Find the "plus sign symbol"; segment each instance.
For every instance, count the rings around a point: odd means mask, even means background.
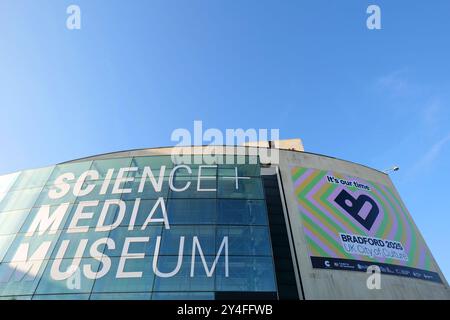
[[[239,181],[242,180],[246,180],[251,178],[249,177],[239,176],[238,173],[238,169],[239,168],[235,167],[235,175],[233,176],[226,176],[222,178],[227,179],[234,179],[235,181],[235,189],[238,190],[239,188]]]

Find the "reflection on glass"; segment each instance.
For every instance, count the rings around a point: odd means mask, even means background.
[[[26,217],[25,221],[22,225],[20,229],[20,233],[26,233],[30,231],[31,226],[35,227],[34,228],[35,232],[38,232],[40,227],[44,225],[37,225],[37,221],[42,221],[43,217],[50,217],[58,212],[64,215],[59,225],[57,223],[52,225],[51,227],[57,227],[58,230],[62,230],[74,206],[70,204],[69,205],[61,204],[60,205],[46,206],[36,207],[31,209]],[[50,231],[50,226],[47,226],[47,228],[43,228],[46,234]],[[44,213],[42,216],[37,215],[40,211]]]
[[[229,277],[225,277],[225,273],[223,271],[223,262],[219,263],[216,276],[216,291],[223,291],[276,291],[275,278],[273,270],[272,257],[230,257],[229,264]]]
[[[151,292],[144,292],[126,293],[120,292],[122,293],[94,293],[90,296],[90,300],[150,300],[151,296]]]
[[[268,256],[271,255],[270,238],[268,227],[241,226],[217,227],[216,251],[220,247],[222,239],[227,236],[228,238],[229,255],[245,255],[249,256],[254,255],[264,255]]]
[[[18,232],[21,228],[23,224],[27,217],[30,210],[28,209],[22,210],[12,211],[0,213],[0,235],[14,234]]]
[[[34,188],[30,189],[11,191],[4,196],[0,203],[0,212],[5,212],[9,211],[27,209],[33,207],[39,195],[41,188]]]
[[[122,258],[115,257],[111,258],[111,265],[114,266],[106,275],[101,278],[96,280],[93,288],[93,292],[148,292],[152,290],[154,275],[152,271],[152,257],[147,256],[141,259],[133,259],[131,258],[124,260],[124,267],[121,271],[127,278],[116,278],[119,266],[119,260]]]
[[[185,236],[184,245],[183,253],[187,255],[192,253],[193,236],[197,236],[203,254],[215,254],[215,226],[176,225],[168,229],[163,230],[160,249],[160,255],[178,255],[181,242],[180,237]]]
[[[178,224],[215,224],[216,220],[216,199],[169,199],[167,206],[168,216],[170,223],[175,225]]]
[[[160,191],[156,185],[156,188],[148,178],[147,178],[141,187],[141,178],[135,178],[135,180],[127,182],[123,184],[123,188],[131,189],[131,192],[125,193],[122,194],[122,199],[127,200],[133,200],[137,198],[146,199],[157,199],[160,197],[167,197],[169,190],[169,177],[163,177],[163,179]],[[159,177],[155,177],[156,183],[159,183]],[[141,188],[141,192],[139,192],[140,188]]]
[[[91,294],[47,294],[43,295],[34,295],[31,300],[88,300],[90,295]]]
[[[109,237],[109,231],[99,232],[68,233],[66,230],[61,235],[51,255],[51,259],[59,258],[66,259],[76,257],[101,257],[106,246],[106,245],[102,240],[102,244],[91,247],[100,239]],[[77,251],[81,252],[83,245],[81,242],[83,240],[88,240],[84,250],[82,251],[81,256],[77,256]],[[63,241],[67,241],[67,247],[64,253],[62,246]],[[59,254],[64,254],[61,256],[56,257]]]
[[[5,175],[1,175],[0,178],[0,202],[2,199],[2,195],[7,193],[13,185],[21,173],[22,172],[15,172],[17,173],[13,173]]]
[[[150,167],[155,177],[155,178],[159,177],[161,167],[164,166],[166,167],[164,174],[164,176],[169,176],[170,172],[174,165],[172,161],[171,156],[149,156],[145,157],[133,157],[130,167],[138,167],[138,170],[133,172],[129,172],[128,177],[142,177],[143,173],[145,167]]]
[[[7,299],[13,297],[39,300],[44,299],[156,299],[214,299],[216,291],[276,291],[267,215],[259,165],[248,164],[248,157],[240,157],[244,164],[203,167],[200,173],[199,164],[187,164],[191,169],[191,173],[183,169],[177,170],[173,182],[174,187],[179,189],[191,184],[185,191],[170,190],[169,175],[174,165],[170,156],[148,156],[77,162],[18,173],[6,183],[4,178],[0,176],[0,297]],[[95,274],[104,266],[108,258],[112,263],[108,273],[99,279],[88,279],[80,268],[80,287],[71,288],[70,281],[53,279],[51,273],[53,262],[61,263],[59,270],[63,273],[72,263],[80,244],[86,239],[87,243],[81,255],[80,266],[90,265]],[[105,231],[95,231],[106,200],[118,199],[125,204],[125,215],[117,228]],[[46,226],[43,220],[33,236],[26,236],[41,207],[48,210],[45,214],[49,219],[64,202],[69,204],[55,234],[49,234],[51,223]],[[173,277],[166,278],[155,275],[152,264],[157,237],[161,237],[157,269],[161,274],[173,271],[177,264],[181,236],[185,238],[181,268]],[[87,180],[81,189],[94,185],[93,191],[84,196],[74,196],[73,189],[76,179],[86,170],[97,170],[100,176],[99,180]],[[166,165],[161,191],[155,191],[150,179],[146,177],[143,191],[139,192],[140,180],[145,166],[151,167],[157,181],[161,165]],[[67,172],[72,172],[76,178],[69,183],[70,190],[62,198],[54,199],[49,198],[49,190],[61,190],[62,185],[54,185],[55,179]],[[95,201],[92,205],[84,207],[83,212],[92,212],[92,217],[79,219],[75,226],[88,228],[88,232],[74,233],[68,232],[78,206],[86,201]],[[112,194],[119,168],[131,167],[139,168],[123,175],[135,180],[117,185],[121,189],[131,189],[130,193]],[[30,263],[40,266],[31,276],[23,277],[29,271],[23,258],[19,261],[18,268],[12,268],[11,261],[23,243],[22,250],[26,249],[25,260],[33,257]],[[164,198],[170,229],[166,229],[163,222],[150,222],[145,229],[140,230],[155,207],[154,220],[163,218],[162,205],[155,206],[159,197]],[[225,259],[223,250],[217,259],[218,263],[213,266],[220,246],[226,236],[228,240],[229,277],[225,277]],[[119,216],[118,206],[112,203],[105,215],[104,226],[113,224]],[[206,264],[202,261],[198,247],[195,253],[193,268],[194,276],[191,277],[193,237],[198,239]],[[121,254],[128,254],[128,258],[135,254],[145,254],[144,259],[125,259],[123,271],[118,270]],[[69,240],[64,259],[56,259],[57,253],[65,240]],[[114,242],[114,248],[109,248],[103,243],[93,248],[95,241],[108,239]],[[43,243],[48,243],[42,255],[32,256]],[[138,277],[115,278],[119,273],[131,275],[138,273]],[[111,180],[103,180],[110,169],[115,169]],[[126,253],[124,250],[126,238],[130,243]],[[107,187],[105,194],[99,194],[103,186]],[[209,278],[207,272],[213,272]]]
[[[140,228],[136,228],[135,230],[130,230],[126,227],[120,227],[115,229],[110,232],[109,237],[114,240],[115,244],[115,249],[106,249],[105,254],[112,257],[117,257],[122,255],[124,249],[125,239],[128,238],[149,238],[149,240],[145,242],[143,241],[131,241],[128,247],[127,254],[138,254],[143,253],[147,255],[153,255],[155,249],[156,237],[161,235],[162,229],[162,225],[157,226],[153,225],[148,227],[144,230],[140,230]]]
[[[71,228],[73,229],[80,228],[84,228],[88,227],[90,231],[95,232],[95,229],[99,223],[101,215],[103,210],[105,210],[103,223],[98,226],[107,226],[112,224],[118,219],[119,205],[111,203],[105,208],[105,202],[92,203],[86,202],[81,202],[73,205],[71,210],[66,214],[67,218],[64,228],[67,229]],[[81,211],[83,212],[83,216],[79,217]],[[77,215],[78,211],[78,218],[74,219]],[[86,215],[86,218],[83,217]]]
[[[102,180],[107,178],[107,174],[109,169],[113,169],[111,178],[115,179],[118,175],[120,169],[122,168],[126,168],[130,167],[131,162],[131,158],[112,158],[114,159],[97,160],[93,161],[92,165],[91,170],[95,170],[99,173],[100,177],[98,178]],[[129,174],[127,173],[122,176],[125,177]]]
[[[0,235],[0,262],[2,262],[4,257],[6,254],[9,248],[15,237],[15,235],[13,234],[11,235]]]
[[[218,186],[218,198],[226,198],[249,199],[264,199],[263,186],[260,178],[238,179],[236,188],[236,178],[219,177]]]
[[[122,195],[121,193],[113,193],[113,189],[115,184],[117,180],[112,179],[110,180],[102,180],[88,181],[83,184],[82,190],[86,189],[89,185],[93,185],[94,187],[91,192],[85,195],[80,196],[80,195],[77,196],[75,202],[88,201],[98,200],[99,201],[104,201],[110,199],[120,199]],[[118,184],[117,188],[124,189],[126,185],[123,183]],[[71,191],[74,189],[71,187]],[[103,190],[101,189],[106,188]]]
[[[34,295],[32,300],[89,300],[89,295],[91,294],[87,293],[71,294],[64,293],[62,294],[38,294]]]
[[[54,166],[43,168],[38,169],[22,171],[12,187],[11,190],[16,190],[32,188],[41,187],[45,185],[50,176],[50,175],[54,168]]]
[[[30,295],[23,295],[21,296],[0,296],[0,300],[31,300],[32,298],[32,296]]]
[[[200,258],[197,256],[194,267],[194,277],[190,277],[191,261],[191,256],[183,256],[183,262],[180,269],[177,274],[169,278],[156,277],[153,289],[153,291],[214,291],[214,277],[207,277]],[[162,272],[170,272],[174,270],[178,261],[178,256],[166,256],[163,260],[161,256],[158,261],[158,269]],[[209,256],[205,257],[208,267],[212,266],[215,257]]]
[[[237,164],[235,165],[221,165],[218,172],[219,176],[223,176],[234,177],[236,176],[236,167],[237,169],[237,173],[238,177],[259,177],[260,175],[260,166],[255,164]]]
[[[74,203],[77,197],[73,193],[73,189],[74,183],[70,183],[68,188],[70,188],[68,192],[64,193],[61,188],[64,185],[48,185],[43,188],[42,191],[34,205],[34,207],[39,207],[43,205],[58,205],[62,203]],[[58,195],[53,196],[49,195],[50,192],[54,192]]]
[[[153,292],[152,296],[152,300],[213,300],[214,298],[214,292]]]
[[[36,232],[32,236],[22,233],[16,235],[7,252],[4,257],[2,262],[9,262],[14,260],[14,256],[16,261],[35,260],[45,259],[49,259],[52,252],[61,233],[61,231],[58,231],[54,234],[50,234],[46,233],[42,235]],[[19,249],[21,250],[22,254],[18,254]],[[37,255],[35,253],[38,251]]]
[[[34,293],[37,286],[41,278],[43,272],[46,267],[48,260],[38,260],[33,262],[33,263],[39,271],[35,273],[31,272],[26,273],[27,269],[24,265],[16,267],[13,266],[9,263],[0,263],[0,296],[23,295],[31,295]]]
[[[199,181],[198,181],[197,177],[181,176],[176,176],[173,180],[173,187],[169,193],[169,198],[184,198],[188,199],[197,198],[215,198],[217,191],[217,180],[216,176],[204,177]]]
[[[73,174],[75,178],[77,178],[84,172],[90,169],[91,165],[92,165],[92,161],[85,161],[81,162],[77,162],[64,164],[56,165],[49,178],[46,185],[50,185],[54,184],[55,180],[62,175],[67,173],[71,173]],[[72,182],[70,181],[66,180],[68,182]]]
[[[268,225],[266,206],[265,201],[261,200],[247,200],[231,199],[227,200],[219,199],[218,202],[218,217],[217,222],[218,224],[237,225]]]
[[[137,204],[134,200],[132,201],[126,201],[126,212],[124,217],[120,225],[123,226],[132,226],[134,230],[139,229],[145,224],[150,215],[153,209],[152,222],[147,223],[147,227],[151,225],[161,225],[164,223],[157,220],[159,219],[163,219],[163,203],[156,200],[140,200]],[[133,219],[133,211],[136,204],[136,214]],[[164,198],[164,204],[167,202]]]
[[[49,260],[36,291],[36,294],[47,294],[68,293],[72,294],[81,293],[89,293],[91,290],[94,282],[95,281],[86,277],[83,271],[84,265],[89,265],[90,269],[94,272],[99,269],[99,261],[91,258],[82,258],[78,266],[73,259],[59,259]],[[69,272],[69,275],[66,280],[55,280],[52,276],[52,268],[62,273]],[[74,271],[70,272],[72,265],[79,267]]]

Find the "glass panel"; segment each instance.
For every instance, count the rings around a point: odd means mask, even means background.
[[[245,200],[232,199],[228,200],[218,200],[218,224],[237,225],[268,225],[266,206],[265,201],[259,200]]]
[[[168,219],[169,219],[171,225],[182,224],[215,224],[216,220],[216,199],[170,199],[167,204]]]
[[[184,226],[177,225],[179,226],[173,226],[169,229],[163,229],[160,251],[160,255],[178,255],[181,240],[181,236],[185,236],[184,245],[184,254],[191,255],[192,251],[193,236],[197,236],[201,248],[204,255],[215,254],[215,226],[198,226],[194,225]]]
[[[229,198],[252,199],[264,199],[263,186],[260,178],[238,179],[238,188],[236,188],[236,179],[232,178],[220,177],[218,185],[218,198]]]
[[[123,272],[129,273],[136,272],[141,272],[140,277],[131,277],[131,274],[126,274],[127,277],[117,278],[120,257],[115,257],[111,258],[113,268],[103,277],[96,280],[93,288],[93,292],[150,292],[153,285],[154,275],[152,271],[152,257],[147,256],[142,259],[135,259],[129,258],[125,260]]]
[[[69,183],[69,191],[64,194],[62,187],[65,186],[61,184],[59,185],[48,185],[43,188],[41,193],[39,197],[33,207],[39,207],[43,205],[57,205],[63,203],[73,203],[77,200],[73,193],[73,189],[74,183]],[[61,195],[61,196],[55,199],[50,197],[48,192],[52,191],[57,193]]]
[[[84,189],[90,185],[95,185],[92,191],[86,195],[82,196],[78,196],[74,202],[89,201],[93,201],[97,200],[100,201],[104,201],[110,199],[120,199],[123,195],[120,193],[112,193],[116,179],[110,180],[103,180],[89,181],[84,183],[82,189]],[[118,188],[123,189],[125,188],[125,183],[118,184]],[[103,195],[99,193],[104,190],[102,188],[106,188]],[[70,189],[73,190],[73,185]]]
[[[151,299],[214,299],[214,291],[275,291],[275,284],[266,209],[259,165],[248,164],[248,157],[242,157],[246,165],[224,165],[202,168],[200,182],[198,186],[199,164],[191,164],[192,174],[183,169],[177,170],[173,185],[179,189],[190,183],[188,190],[178,192],[169,190],[169,174],[174,165],[170,156],[152,156],[150,157],[121,158],[65,164],[41,169],[24,171],[15,182],[13,188],[18,191],[6,193],[0,204],[0,262],[0,295],[8,296],[29,297],[34,293],[33,299]],[[80,288],[71,288],[67,280],[57,281],[51,278],[50,271],[54,261],[61,262],[60,270],[65,271],[73,262],[73,257],[82,239],[88,240],[80,266],[91,264],[94,272],[106,265],[91,257],[90,249],[93,243],[100,238],[111,238],[115,244],[115,249],[106,249],[105,243],[99,246],[98,251],[104,253],[103,260],[112,259],[111,268],[105,276],[96,280],[88,279],[80,268]],[[50,214],[62,203],[71,202],[59,228],[68,228],[80,201],[100,200],[98,205],[84,208],[84,212],[92,212],[92,218],[78,220],[77,226],[89,226],[89,233],[67,233],[66,229],[53,235],[36,233],[31,237],[24,236],[39,210],[40,206],[50,204]],[[86,196],[78,197],[73,196],[73,180],[67,194],[59,199],[49,199],[48,192],[58,186],[48,185],[61,174],[72,171],[77,179],[80,174],[89,169],[97,170],[104,179],[108,169],[114,169],[113,181],[106,181],[108,187],[105,195],[98,195],[105,181],[87,181],[84,186],[95,184],[94,190]],[[120,199],[125,202],[126,210],[120,226],[110,231],[95,232],[105,199]],[[14,257],[21,243],[29,243],[27,258],[31,257],[44,241],[51,241],[47,254],[43,257],[33,257],[33,263],[42,263],[38,269],[32,270],[32,275],[28,281],[23,281],[23,274],[28,272],[23,263],[20,267],[26,270],[13,270],[8,262]],[[206,260],[206,269],[212,268],[214,260],[224,237],[228,236],[229,266],[229,277],[225,277],[224,251],[220,256],[212,277],[208,277],[198,251],[194,258],[194,277],[190,277],[193,236],[197,237]],[[142,272],[142,276],[137,278],[116,278],[118,266],[126,238],[149,237],[148,241],[131,243],[127,253],[145,253],[145,259],[128,259],[125,263],[124,272]],[[160,272],[170,272],[176,267],[181,236],[185,238],[181,269],[172,277],[166,278],[155,276],[152,263],[156,240],[161,234],[161,244],[157,266]],[[166,202],[170,229],[165,229],[162,222],[150,222],[145,230],[140,230],[159,198],[168,198]],[[144,166],[150,166],[157,180],[161,165],[167,165],[161,192],[156,192],[148,178],[145,183],[143,193],[138,190]],[[119,169],[131,166],[140,168],[135,172],[127,172],[127,177],[135,177],[135,181],[120,184],[120,188],[130,188],[132,193],[111,194]],[[118,207],[114,203],[109,209],[104,225],[112,224],[117,219]],[[63,240],[71,240],[63,259],[54,260]],[[136,197],[141,198],[133,230],[128,230],[134,207]],[[29,187],[42,186],[50,175],[49,181],[39,197],[40,188],[24,190]],[[152,219],[163,218],[160,205]],[[218,189],[218,191],[202,191],[197,188]],[[15,284],[6,283],[12,276]],[[38,277],[43,274],[42,281],[38,284]],[[11,187],[5,183],[5,191]],[[215,200],[217,195],[225,199]],[[26,191],[36,190],[34,194]],[[20,229],[22,233],[14,235]],[[91,290],[96,292],[89,296]]]
[[[189,199],[196,198],[216,198],[217,181],[217,177],[205,177],[198,183],[197,177],[177,176],[173,180],[173,187],[179,190],[186,188],[184,191],[180,191],[170,190],[169,195],[170,198],[185,198]]]
[[[124,248],[125,238],[132,237],[147,237],[150,239],[146,242],[142,241],[137,242],[137,241],[130,242],[130,244],[127,250],[128,254],[140,253],[144,253],[147,255],[153,255],[155,249],[156,237],[161,235],[162,226],[149,226],[144,230],[137,229],[129,231],[127,227],[120,227],[115,229],[111,231],[109,237],[115,241],[115,249],[106,249],[105,254],[112,257],[120,257]]]
[[[90,298],[90,300],[150,300],[151,296],[151,292],[145,292],[143,293],[93,293]]]
[[[34,295],[32,299],[33,300],[88,300],[90,295],[91,294],[57,294],[51,295],[53,294],[49,294],[45,295]]]
[[[65,205],[62,204],[58,205],[49,206],[32,208],[26,218],[20,230],[21,233],[27,233],[34,221],[38,215],[39,211],[42,210],[45,212],[45,216],[51,217],[59,210],[64,213],[64,215],[59,225],[55,224],[58,230],[62,230],[72,210],[73,205],[68,205],[66,210]],[[50,229],[49,225],[45,232],[48,233]],[[39,230],[39,226],[38,228],[35,230]],[[53,227],[53,225],[50,226]],[[65,209],[65,214],[64,212]],[[47,213],[48,210],[48,215]]]
[[[271,256],[271,250],[269,238],[270,238],[268,227],[232,226],[229,227],[217,227],[216,247],[216,251],[218,250],[225,236],[228,236],[228,241],[229,255],[264,255]]]
[[[134,172],[129,172],[128,177],[142,177],[144,167],[150,167],[155,177],[159,177],[161,167],[166,166],[165,173],[164,171],[164,176],[169,176],[171,170],[174,166],[170,156],[151,156],[147,157],[135,157],[132,161],[130,166],[140,168]]]
[[[14,234],[18,232],[26,219],[30,210],[26,208],[26,210],[11,211],[2,213],[0,213],[0,235]]]
[[[120,168],[126,168],[130,167],[131,162],[131,158],[112,158],[114,159],[96,160],[94,161],[92,165],[91,169],[94,170],[98,171],[100,175],[100,179],[102,180],[106,178],[107,172],[110,169],[114,169],[113,176],[112,174],[112,179],[115,179],[118,175]],[[129,174],[127,173],[123,175],[126,177]]]
[[[152,219],[153,220],[163,219],[163,210],[162,212],[163,203],[155,200],[141,200],[136,210],[138,210],[136,216],[133,226],[134,230],[139,229],[144,225],[152,210],[156,206],[155,210],[153,214]],[[132,223],[131,219],[135,204],[135,201],[126,201],[126,212],[120,226],[128,226]],[[147,223],[147,227],[152,226],[158,225],[162,225],[164,222],[152,221]],[[170,216],[169,219],[169,224],[170,222]],[[164,200],[165,205],[166,200]]]
[[[45,294],[66,293],[70,294],[83,293],[89,293],[95,280],[87,278],[84,274],[84,267],[89,265],[91,271],[96,272],[101,264],[98,260],[90,258],[82,258],[78,267],[67,279],[61,280],[56,280],[51,276],[52,268],[57,268],[52,271],[57,270],[64,273],[75,263],[73,259],[59,259],[49,260],[41,280],[36,290],[36,294]],[[59,264],[59,267],[56,265]]]
[[[54,234],[48,234],[40,235],[36,233],[32,236],[27,236],[23,233],[17,234],[15,238],[4,257],[2,262],[11,262],[21,246],[26,253],[22,258],[16,258],[16,261],[24,261],[24,259],[31,260],[40,260],[49,259],[52,252],[60,235],[61,231],[58,231]],[[39,251],[36,255],[36,251],[40,248],[45,251]],[[43,249],[48,248],[48,251]],[[51,243],[47,246],[48,242]]]
[[[154,292],[152,295],[152,300],[214,300],[214,292]]]
[[[260,166],[256,164],[247,164],[245,165],[221,165],[218,172],[219,176],[224,176],[235,177],[236,175],[236,167],[237,169],[237,173],[238,177],[259,177],[260,175]]]
[[[229,277],[225,277],[224,266],[224,262],[219,262],[218,265],[216,277],[216,291],[276,291],[272,257],[237,257],[229,256]]]
[[[15,267],[8,263],[0,263],[0,296],[17,295],[29,295],[33,294],[40,280],[40,278],[47,264],[47,260],[39,260],[33,261],[33,265],[28,267],[24,264]]]
[[[105,202],[100,202],[96,205],[94,202],[90,203],[85,201],[74,204],[72,208],[67,216],[67,219],[64,228],[67,229],[71,228],[88,227],[91,232],[96,228],[98,223],[101,216],[101,213],[105,205]],[[105,210],[107,209],[103,226],[107,226],[112,224],[116,221],[119,210],[119,205],[111,203]],[[80,215],[80,209],[83,214],[80,218],[75,221],[74,218],[78,210],[78,215]]]
[[[39,195],[41,188],[31,188],[33,189],[18,190],[7,193],[0,203],[0,212],[3,212],[17,210],[32,208],[34,204]]]
[[[92,161],[85,161],[83,162],[79,162],[63,164],[57,165],[54,169],[50,177],[47,182],[47,185],[52,185],[57,178],[63,174],[68,173],[73,173],[76,179],[84,172],[90,169],[91,165],[92,165]],[[71,182],[75,182],[73,181],[69,181]],[[67,180],[65,181],[70,182]]]
[[[8,296],[0,297],[0,300],[31,300],[32,296],[30,295],[26,296]]]
[[[50,175],[54,168],[54,166],[43,168],[38,169],[22,171],[19,177],[18,177],[11,190],[28,189],[28,188],[41,187],[45,185]]]
[[[86,239],[88,240],[87,244],[84,251],[80,257],[101,257],[106,246],[106,244],[101,244],[96,247],[99,253],[92,254],[91,250],[91,246],[99,239],[108,237],[110,231],[98,232],[94,232],[72,233],[68,233],[67,234],[68,230],[64,230],[59,239],[51,255],[51,259],[55,259],[61,246],[63,240],[69,240],[69,243],[65,252],[63,256],[56,257],[60,259],[65,259],[72,258],[76,256],[76,252],[80,244],[81,240]]]
[[[160,191],[156,191],[155,188],[148,178],[145,181],[144,186],[142,192],[139,192],[139,189],[141,178],[137,178],[133,181],[125,183],[123,188],[127,188],[132,189],[130,193],[122,193],[122,199],[127,200],[134,200],[135,198],[148,199],[157,199],[160,197],[167,197],[169,189],[169,177],[164,177]],[[157,184],[159,181],[159,177],[155,177]]]
[[[18,172],[10,174],[0,176],[0,194],[3,194],[8,192],[13,185],[16,180],[20,174],[22,172]],[[1,201],[1,197],[0,199]]]
[[[176,275],[167,278],[159,277],[155,277],[155,282],[153,291],[213,291],[214,287],[214,277],[207,277],[200,258],[197,256],[195,260],[194,271],[194,277],[190,277],[191,261],[191,256],[184,256],[181,268]],[[177,264],[178,256],[166,256],[158,258],[158,270],[167,273],[173,271]],[[206,256],[205,259],[209,268],[211,267],[214,259],[214,257]]]
[[[0,235],[0,262],[2,261],[8,250],[15,237],[15,235],[13,234],[11,235]]]
[[[199,174],[203,177],[210,176],[217,176],[217,165],[203,165],[189,164],[185,166],[190,167],[191,173],[186,168],[182,167],[181,167],[174,172],[175,177],[192,177],[197,179],[197,178]]]

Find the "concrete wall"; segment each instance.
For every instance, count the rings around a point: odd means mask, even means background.
[[[300,275],[304,291],[305,299],[450,299],[450,289],[434,258],[432,258],[432,267],[440,276],[445,284],[441,284],[423,280],[382,274],[381,279],[381,290],[369,290],[366,285],[367,274],[363,272],[337,270],[313,269],[309,256],[302,224],[302,219],[299,212],[289,168],[293,165],[324,170],[331,170],[368,180],[388,186],[398,195],[388,175],[370,168],[349,162],[318,155],[299,152],[280,151],[280,170],[286,201],[286,205],[290,219],[293,239],[295,246]],[[419,238],[424,239],[414,224]]]

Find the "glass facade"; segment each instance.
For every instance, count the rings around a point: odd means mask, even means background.
[[[170,156],[148,156],[76,162],[22,172],[0,177],[0,299],[212,299],[228,294],[271,293],[276,295],[277,289],[267,209],[259,164],[213,165],[178,165],[173,163]]]

